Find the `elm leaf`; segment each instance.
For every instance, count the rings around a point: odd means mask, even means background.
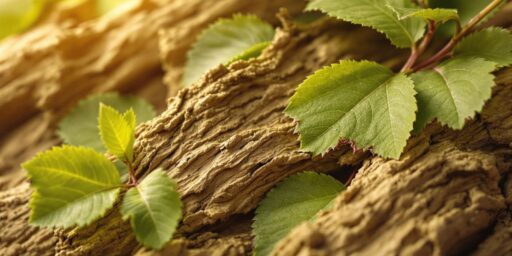
[[[93,95],[81,101],[59,122],[57,134],[65,143],[78,146],[84,146],[91,147],[99,152],[106,152],[106,149],[102,143],[99,133],[98,120],[99,106],[100,102],[110,106],[121,112],[125,112],[131,108],[133,109],[137,118],[136,124],[152,119],[155,115],[155,111],[151,105],[146,101],[140,98],[133,96],[121,96],[116,93],[105,93],[107,94]]]
[[[420,131],[424,126],[435,118],[442,124],[454,129],[460,129],[464,126],[466,119],[474,117],[475,113],[482,110],[485,101],[491,97],[491,90],[494,85],[494,77],[491,73],[495,67],[494,63],[480,58],[464,57],[455,57],[441,64],[432,70],[421,71],[410,75],[414,81],[417,93],[418,109],[417,119],[414,125],[416,133]]]
[[[228,65],[236,61],[243,60],[247,60],[258,57],[262,52],[265,49],[269,46],[271,42],[269,41],[265,41],[267,42],[258,43],[254,45],[240,54],[236,56],[228,62],[225,64]]]
[[[364,26],[370,27],[386,35],[394,45],[400,48],[412,47],[416,41],[423,36],[425,26],[425,22],[420,19],[415,19],[399,20],[395,13],[389,6],[396,8],[404,8],[415,7],[410,0],[318,0],[314,0],[307,5],[307,10],[318,10],[337,18],[346,21]]]
[[[395,12],[400,20],[407,19],[413,17],[421,18],[427,20],[431,20],[440,23],[446,22],[450,20],[458,20],[459,18],[456,9],[452,9],[436,8],[433,9],[429,8],[392,8]]]
[[[497,63],[497,67],[504,67],[512,64],[512,33],[506,29],[495,27],[491,27],[471,34],[463,39],[456,47],[454,51],[455,56],[476,57]]]
[[[318,212],[326,208],[340,192],[344,190],[344,186],[339,182],[330,176],[311,172],[304,172],[289,177],[281,182],[267,194],[266,198],[262,201],[257,209],[253,224],[253,231],[255,238],[255,256],[262,256],[269,255],[276,244],[283,238],[296,226],[302,222],[310,220],[314,218]]]
[[[460,22],[464,25],[468,23],[468,22],[491,2],[490,0],[429,0],[429,5],[433,8],[441,8],[456,9],[460,19]],[[444,24],[438,28],[440,34],[446,36],[452,36],[456,30],[455,22],[450,22]],[[497,8],[484,18],[481,22],[484,22],[494,15],[500,8]]]
[[[179,195],[176,191],[176,185],[162,170],[158,169],[149,174],[141,183],[128,190],[123,200],[121,208],[121,213],[124,219],[130,219],[130,223],[138,241],[150,248],[155,249],[160,249],[172,238],[181,217],[181,208],[182,206]]]
[[[335,147],[340,139],[352,140],[358,148],[372,148],[374,152],[384,157],[399,158],[413,127],[416,109],[415,93],[412,81],[403,74],[395,74],[389,69],[375,62],[365,61],[360,62],[345,60],[339,63],[323,68],[307,78],[298,88],[296,92],[292,97],[284,113],[299,121],[298,130],[300,134],[301,148],[316,155],[324,153],[329,149]]]
[[[134,129],[133,123],[135,123],[135,117],[132,121],[130,111],[133,113],[132,108],[123,115],[113,108],[102,103],[100,103],[99,119],[98,117],[100,134],[102,140],[109,153],[114,154],[117,158],[132,161],[133,157]]]
[[[114,164],[101,154],[89,148],[70,146],[65,145],[61,147],[55,147],[50,150],[37,154],[32,160],[25,162],[22,166],[27,172],[34,190],[30,204],[31,210],[30,223],[37,226],[68,228],[77,225],[81,227],[104,215],[107,210],[112,207],[118,195],[120,182],[119,175]]]
[[[196,42],[188,53],[182,81],[183,86],[191,85],[199,79],[209,70],[220,64],[228,63],[237,56],[242,54],[256,45],[265,42],[271,41],[274,34],[274,30],[271,25],[265,22],[253,15],[243,15],[237,14],[229,19],[220,19],[216,22],[204,30],[199,36]]]

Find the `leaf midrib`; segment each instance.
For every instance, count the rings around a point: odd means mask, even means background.
[[[315,142],[322,137],[325,136],[326,133],[331,132],[331,131],[336,124],[340,122],[345,118],[347,114],[352,112],[354,108],[364,101],[369,97],[375,93],[381,86],[385,84],[395,76],[395,75],[392,74],[391,76],[387,78],[384,82],[381,83],[377,86],[369,93],[354,104],[352,105],[348,111],[344,112],[341,117],[324,131],[314,140]],[[348,139],[352,139],[354,138],[350,138]],[[389,112],[389,107],[388,110]]]
[[[453,94],[448,85],[448,80],[443,72],[440,67],[436,67],[432,69],[440,75],[443,80],[445,86],[444,86],[448,92],[449,95],[451,99],[450,103],[452,104],[454,109],[455,109],[455,113],[457,118],[457,124],[459,124],[460,114],[458,109],[455,103],[455,99]]]
[[[145,197],[143,196],[142,189],[141,190],[140,186],[135,186],[136,189],[140,196],[141,200],[146,207],[148,211],[147,212],[151,219],[155,230],[159,238],[160,239],[162,240],[155,218],[154,219],[152,208],[151,208],[149,203]]]
[[[404,31],[410,42],[412,45],[414,42],[414,38],[413,40],[412,36],[404,25],[397,19],[396,19],[379,6],[377,5],[374,6],[379,10],[383,12],[382,13],[392,20],[395,23]],[[364,1],[369,2],[371,2],[372,1],[366,0]]]
[[[63,175],[61,176],[66,176],[71,177],[76,179],[81,180],[87,183],[93,184],[98,186],[105,187],[111,186],[116,184],[106,183],[102,183],[95,180],[93,180],[84,176],[81,176],[71,172],[69,172],[63,169],[56,168],[45,166],[44,166],[39,167],[39,168],[47,171],[57,173]]]
[[[119,132],[115,129],[115,125],[113,123],[111,119],[107,118],[107,121],[116,140],[121,150],[124,152],[126,151],[126,145],[122,145],[124,144],[122,138],[121,140]],[[122,122],[127,123],[121,115],[119,119],[119,121]],[[128,123],[126,126],[130,127],[129,126]],[[123,128],[119,129],[122,130]]]

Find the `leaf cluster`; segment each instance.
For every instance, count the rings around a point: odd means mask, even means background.
[[[103,216],[123,194],[120,212],[124,219],[129,220],[138,241],[150,248],[159,249],[172,237],[181,217],[181,203],[179,195],[176,190],[176,184],[160,169],[155,170],[150,173],[139,182],[133,167],[134,152],[133,147],[135,137],[136,115],[134,109],[130,108],[123,113],[100,102],[98,124],[101,141],[109,154],[114,156],[125,164],[130,176],[129,182],[124,184],[121,180],[120,172],[114,163],[103,154],[90,147],[65,145],[40,153],[22,165],[27,172],[34,190],[30,203],[31,210],[30,223],[37,226],[48,227],[61,227],[66,228],[74,226],[82,227]],[[85,105],[98,98],[88,99]]]
[[[351,141],[358,149],[369,149],[382,157],[399,158],[413,129],[417,133],[433,120],[454,129],[461,129],[467,119],[473,118],[477,112],[481,111],[486,100],[490,98],[494,80],[492,73],[497,68],[512,64],[512,35],[509,30],[493,27],[470,33],[479,20],[483,19],[488,8],[481,11],[473,20],[466,24],[455,9],[419,7],[408,0],[314,0],[308,6],[307,10],[317,10],[337,18],[357,24],[373,28],[386,35],[393,44],[400,48],[411,48],[411,56],[401,72],[395,73],[390,69],[374,62],[345,60],[322,69],[310,76],[300,85],[290,101],[285,113],[298,121],[298,130],[300,134],[301,148],[316,155],[323,154],[343,141]],[[451,41],[441,50],[426,61],[415,66],[415,62],[428,45],[434,33],[423,34],[428,23],[429,32],[433,32],[437,26],[451,20],[459,25],[459,30],[455,32]],[[488,5],[493,8],[499,6],[499,1],[494,1]]]

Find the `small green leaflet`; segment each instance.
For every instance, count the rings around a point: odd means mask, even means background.
[[[441,64],[432,70],[415,73],[411,76],[415,83],[415,88],[418,94],[416,95],[419,109],[415,126],[415,132],[419,132],[424,126],[435,118],[441,123],[446,125],[454,129],[460,129],[465,125],[465,120],[474,116],[477,111],[481,111],[486,100],[491,97],[491,89],[494,84],[492,72],[495,67],[494,63],[479,58],[461,57],[456,57]]]
[[[182,84],[186,86],[190,85],[199,79],[209,70],[220,64],[230,63],[233,58],[246,52],[257,44],[267,42],[272,40],[274,34],[274,30],[271,25],[261,20],[257,17],[253,15],[242,15],[238,14],[229,19],[221,19],[210,26],[201,33],[190,51],[188,52],[187,59],[182,80]]]
[[[318,10],[336,18],[376,29],[378,31],[385,34],[396,47],[403,48],[412,47],[416,41],[422,37],[424,32],[425,22],[420,19],[415,19],[399,20],[390,6],[394,8],[406,8],[414,6],[410,0],[319,0],[314,0],[308,4],[307,10]]]
[[[512,64],[512,33],[506,29],[496,27],[492,27],[471,34],[461,41],[454,50],[454,54],[457,56],[474,57],[479,57],[496,63],[498,67],[503,67]]]
[[[302,222],[313,219],[318,212],[326,207],[345,188],[342,184],[333,178],[327,175],[310,172],[304,172],[289,177],[284,180],[268,193],[266,197],[260,204],[256,211],[253,226],[253,231],[255,238],[255,256],[262,256],[270,255],[275,245],[291,231],[296,226]]]
[[[344,60],[339,63],[323,68],[307,78],[299,87],[291,99],[285,113],[299,121],[298,131],[299,130],[302,149],[311,152],[315,155],[324,153],[330,148],[334,147],[340,139],[353,140],[358,148],[372,147],[374,152],[384,157],[399,158],[413,127],[417,108],[412,81],[403,74],[395,74],[387,68],[374,62],[364,61],[359,62]]]
[[[50,150],[40,153],[30,161],[24,163],[22,167],[27,171],[33,188],[35,188],[30,204],[32,210],[30,218],[31,225],[67,228],[76,225],[81,227],[102,216],[114,203],[118,195],[120,182],[118,172],[113,164],[104,156],[89,148],[69,146],[55,147]]]
[[[389,7],[394,10],[400,20],[407,19],[413,17],[421,18],[426,20],[430,20],[434,21],[438,23],[442,23],[446,22],[450,20],[455,20],[459,19],[456,9],[449,9],[437,8],[433,9],[427,8],[428,9],[416,8],[395,8]]]
[[[135,233],[137,240],[146,246],[155,249],[160,249],[172,238],[181,217],[181,203],[179,195],[176,191],[176,185],[162,170],[158,169],[149,174],[142,182],[129,190],[126,194],[122,203],[121,210],[124,219],[130,219],[131,225]]]
[[[123,115],[111,107],[100,103],[99,120],[100,135],[103,142],[109,153],[114,154],[117,158],[132,161],[133,157],[133,151],[134,135],[135,115],[133,109],[126,111]]]
[[[258,57],[262,52],[265,49],[269,46],[271,42],[269,40],[268,42],[264,42],[256,44],[251,47],[242,53],[234,57],[233,59],[226,63],[226,65],[229,65],[234,62],[241,60],[249,60],[249,59]]]
[[[0,39],[13,34],[18,33],[26,29],[36,21],[40,15],[44,6],[45,2],[44,0],[2,0],[0,3]]]
[[[483,9],[492,1],[489,0],[429,0],[429,5],[434,8],[443,8],[456,9],[460,18],[462,25],[468,23],[470,19],[480,12]],[[456,28],[455,23],[447,23],[440,26],[438,30],[442,35],[446,36],[450,36],[454,34]],[[486,17],[485,17],[483,21],[486,21],[496,13],[499,8],[496,9],[496,10]]]
[[[77,106],[70,111],[59,123],[59,128],[57,132],[59,136],[65,143],[73,145],[80,145],[94,148],[97,152],[106,152],[99,135],[98,120],[99,106],[100,102],[113,107],[120,112],[125,112],[132,107],[137,117],[137,124],[150,120],[155,116],[155,112],[152,106],[146,101],[137,97],[131,96],[120,96],[117,92],[97,95],[91,96],[79,102]]]

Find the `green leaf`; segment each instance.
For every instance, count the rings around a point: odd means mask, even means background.
[[[389,6],[396,8],[405,8],[415,6],[408,0],[362,0],[314,0],[308,4],[307,10],[318,10],[324,12],[329,15],[349,22],[373,28],[380,32],[385,34],[396,47],[403,48],[410,47],[419,39],[423,36],[425,24],[421,19],[415,19],[399,20],[393,11]]]
[[[162,170],[158,169],[149,174],[141,183],[127,192],[122,203],[121,210],[124,219],[130,219],[131,225],[135,233],[137,240],[147,247],[154,249],[159,249],[169,241],[175,231],[181,217],[181,208],[182,206],[179,195],[176,191],[176,185]]]
[[[506,29],[496,27],[492,27],[471,34],[462,40],[457,46],[454,51],[456,56],[475,57],[479,57],[496,63],[498,67],[503,67],[512,64],[512,33]]]
[[[123,115],[113,108],[101,103],[100,102],[99,120],[98,118],[99,124],[100,135],[103,142],[109,153],[114,154],[117,158],[132,161],[133,157],[134,129],[133,123],[130,119],[130,111],[128,111]],[[124,116],[128,116],[126,120]],[[133,110],[131,110],[132,114]]]
[[[0,39],[13,34],[18,33],[26,29],[30,26],[37,20],[41,13],[44,7],[44,0],[2,0],[0,3]]]
[[[451,9],[437,8],[433,9],[427,8],[428,9],[416,8],[392,8],[395,12],[400,20],[407,19],[412,17],[421,18],[425,20],[430,20],[434,21],[438,23],[442,23],[446,22],[450,20],[455,20],[459,19],[456,9]]]
[[[113,107],[122,113],[133,107],[137,120],[137,124],[150,120],[155,116],[155,112],[152,106],[146,101],[137,97],[131,96],[120,96],[116,93],[109,93],[91,96],[79,102],[77,106],[73,109],[60,121],[57,133],[65,143],[73,145],[80,145],[94,148],[97,152],[106,152],[106,149],[103,145],[99,135],[98,122],[99,104],[100,102]]]
[[[323,68],[305,80],[299,87],[291,99],[285,113],[299,121],[298,129],[300,134],[301,146],[304,150],[311,152],[315,155],[320,154],[337,145],[339,139],[353,140],[358,148],[372,147],[374,152],[385,157],[398,158],[405,146],[414,122],[416,109],[415,94],[412,81],[403,74],[395,74],[387,68],[374,62],[364,61],[360,62],[343,60],[339,63]]]
[[[345,188],[342,184],[333,178],[327,175],[310,172],[304,172],[289,177],[284,180],[268,193],[266,197],[260,204],[256,211],[253,226],[253,231],[255,238],[255,256],[261,256],[270,255],[275,245],[291,231],[296,226],[302,222],[313,219],[318,212],[326,207]]]
[[[119,175],[113,163],[104,156],[89,148],[69,146],[64,145],[38,154],[31,160],[21,166],[27,170],[34,191],[30,202],[31,212],[30,221],[34,226],[61,227],[65,228],[77,225],[81,227],[90,223],[104,214],[114,203],[118,195],[120,182]]]
[[[236,56],[228,62],[227,61],[226,65],[230,65],[232,63],[236,61],[243,60],[247,60],[258,57],[263,51],[266,48],[272,43],[269,41],[266,42],[258,43],[254,45],[245,51],[240,54]]]
[[[195,82],[199,79],[209,70],[220,64],[228,63],[235,57],[245,52],[257,44],[273,40],[274,30],[271,25],[252,15],[239,15],[239,14],[230,19],[221,19],[210,26],[201,33],[192,48],[188,53],[187,60],[182,81],[183,85],[187,86]]]
[[[415,88],[417,92],[418,110],[417,119],[415,123],[415,132],[419,132],[424,126],[435,118],[441,123],[446,125],[454,129],[460,129],[464,126],[465,120],[474,116],[476,112],[481,111],[485,101],[491,97],[491,89],[494,85],[492,72],[495,67],[494,63],[479,58],[459,57],[448,60],[432,70],[424,71],[412,74],[412,78],[415,83]]]
[[[131,108],[123,114],[123,118],[129,126],[131,129],[135,130],[136,124],[136,116],[134,110]]]
[[[483,9],[492,1],[489,0],[429,0],[429,5],[434,8],[440,8],[457,9],[460,20],[463,25],[469,23],[470,19],[479,13]],[[438,28],[438,30],[442,35],[446,36],[450,36],[454,34],[456,27],[454,22],[450,22],[445,24]],[[498,8],[485,18],[484,18],[482,22],[486,21],[496,13],[499,8]]]

